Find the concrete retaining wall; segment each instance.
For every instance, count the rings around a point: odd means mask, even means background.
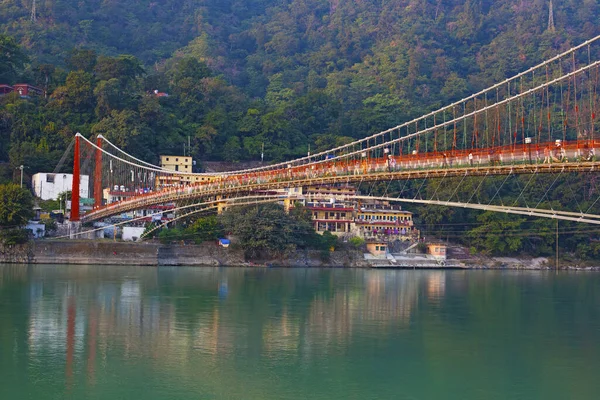
[[[116,242],[100,241],[92,241],[74,240],[72,241],[39,241],[33,242],[32,247],[33,258],[31,263],[56,264],[102,264],[125,265],[158,265],[158,261],[159,246],[154,244],[137,244]]]
[[[32,244],[30,262],[44,264],[99,264],[122,265],[146,265],[150,266],[165,265],[221,265],[236,261],[236,257],[212,243],[196,246],[163,245],[158,243],[133,243],[102,241],[37,241]]]
[[[149,243],[115,242],[107,240],[98,241],[84,240],[39,240],[20,246],[14,246],[4,249],[0,249],[0,263],[66,264],[134,265],[145,266],[184,266],[233,266],[256,265],[257,263],[248,263],[244,261],[242,253],[231,248],[223,248],[214,243],[205,243],[201,245],[163,245],[159,243]],[[321,254],[317,251],[297,251],[291,258],[275,261],[258,263],[286,267],[367,267],[361,253],[335,252],[330,253],[329,260],[325,261],[321,260]]]

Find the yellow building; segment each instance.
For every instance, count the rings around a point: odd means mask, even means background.
[[[446,252],[447,248],[446,244],[442,243],[431,243],[427,245],[428,254],[432,255],[436,260],[446,260]]]
[[[343,185],[323,186],[310,186],[302,188],[302,193],[305,199],[305,205],[312,212],[315,232],[322,234],[326,230],[337,236],[343,236],[353,231],[354,227],[354,220],[355,202],[351,201],[335,200],[341,196],[351,196],[356,194],[356,189],[354,186],[342,184]]]
[[[387,250],[387,243],[382,241],[371,241],[373,242],[369,242],[366,244],[367,250],[368,252],[375,256],[378,256],[385,255]]]
[[[365,239],[378,240],[385,239],[389,241],[399,240],[404,241],[418,240],[419,232],[414,226],[412,213],[407,211],[402,210],[400,206],[383,203],[378,204],[364,204],[359,206],[356,212],[355,223],[357,234]]]
[[[196,183],[209,182],[215,180],[217,175],[197,174],[192,174],[193,161],[192,157],[186,156],[160,155],[160,166],[165,169],[178,172],[182,172],[181,176],[176,174],[169,176],[159,176],[159,185],[163,186],[168,185],[176,185]]]
[[[304,187],[302,192],[308,202],[320,201],[324,201],[329,200],[329,197],[343,198],[343,196],[355,196],[357,192],[356,188],[354,186],[345,184],[332,185],[310,186]],[[355,204],[355,202],[344,201],[349,204]]]
[[[177,156],[167,155],[161,155],[160,158],[161,168],[168,169],[173,171],[177,171],[191,173],[192,171],[192,163],[193,165],[192,157]]]
[[[328,231],[337,236],[342,236],[350,232],[353,227],[353,217],[354,207],[341,203],[319,202],[308,202],[306,205],[313,215],[314,228],[316,232],[321,234],[326,231]]]
[[[160,155],[160,166],[165,169],[173,171],[187,173],[181,175],[159,176],[159,183],[161,186],[166,185],[179,185],[183,183],[190,183],[192,180],[192,163],[193,165],[192,157],[177,156],[171,155]]]
[[[364,204],[360,204],[355,200],[351,198],[357,194],[356,187],[346,184],[326,185],[304,187],[302,191],[306,207],[310,209],[313,215],[314,227],[319,234],[328,231],[339,236],[352,235],[359,236],[370,242],[412,241],[419,239],[419,230],[414,227],[412,213],[402,210],[400,206],[391,205],[387,202],[376,202]]]

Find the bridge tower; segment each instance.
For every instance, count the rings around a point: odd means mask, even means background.
[[[80,203],[80,140],[81,134],[78,132],[75,137],[74,156],[73,174],[72,183],[71,207],[71,211],[70,222],[76,222],[80,221],[80,211],[79,207]]]

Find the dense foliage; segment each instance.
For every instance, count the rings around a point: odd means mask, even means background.
[[[77,131],[87,136],[101,133],[134,155],[157,163],[159,154],[178,153],[190,138],[190,154],[197,160],[258,161],[264,143],[265,161],[284,160],[334,146],[394,125],[487,86],[600,33],[600,5],[594,0],[566,0],[554,3],[555,30],[548,29],[548,0],[402,0],[386,2],[367,0],[191,0],[151,2],[147,1],[53,0],[37,1],[36,14],[32,15],[32,1],[7,0],[0,4],[0,84],[24,81],[44,89],[45,96],[23,99],[14,94],[0,97],[0,181],[9,181],[18,165],[27,165],[26,174],[53,170]],[[480,227],[520,223],[518,219],[503,220],[464,211],[426,208],[419,210],[427,225],[451,223],[462,213]],[[499,252],[523,249],[514,241],[502,244],[486,243],[475,230],[471,244],[477,248],[492,246]],[[558,201],[565,207],[570,199],[561,197]],[[587,242],[588,253],[595,253],[591,242]],[[157,97],[155,90],[169,95]]]
[[[260,204],[260,205],[235,208],[224,213],[222,219],[225,230],[234,236],[245,252],[247,258],[268,258],[284,256],[299,248],[315,248],[325,250],[335,245],[336,240],[331,240],[332,235],[322,236],[315,233],[312,226],[312,218],[309,209],[299,206],[293,208],[287,214],[283,207],[275,204]]]
[[[21,226],[27,223],[29,219],[33,216],[33,199],[29,191],[21,188],[17,185],[13,184],[8,184],[4,185],[0,185],[0,227],[5,228],[12,228]]]
[[[13,184],[0,185],[0,242],[4,244],[14,244],[23,243],[28,240],[28,232],[22,228],[33,215],[33,198],[28,190],[20,188],[20,186]]]
[[[0,3],[0,32],[15,36],[31,61],[23,70],[23,58],[19,56],[5,74],[6,65],[0,66],[0,75],[9,84],[18,78],[11,70],[20,70],[20,77],[48,91],[48,99],[23,103],[18,98],[4,99],[2,109],[3,140],[0,158],[9,159],[8,145],[13,149],[12,164],[32,153],[43,156],[34,168],[48,168],[71,138],[77,130],[86,135],[106,132],[135,154],[155,161],[159,152],[179,151],[189,135],[193,143],[191,151],[195,159],[258,160],[263,142],[266,160],[281,160],[305,154],[308,149],[323,149],[389,127],[515,73],[564,48],[598,34],[599,5],[594,1],[567,0],[554,4],[556,32],[548,31],[548,1],[544,0],[451,0],[358,1],[316,0],[195,0],[155,2],[50,0],[38,3],[35,22],[31,17],[31,2],[8,1]],[[149,95],[154,89],[170,94],[166,99]],[[8,140],[6,130],[15,136]]]
[[[218,239],[223,237],[224,231],[221,223],[216,215],[212,215],[208,216],[203,216],[195,218],[188,226],[172,226],[168,229],[163,229],[159,232],[158,237],[161,242],[166,244],[174,242],[178,242],[182,241],[186,242],[190,242],[198,244],[209,241],[215,241]],[[156,226],[152,224],[146,229],[149,230]]]

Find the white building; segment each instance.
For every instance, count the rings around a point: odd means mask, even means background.
[[[139,227],[125,226],[124,228],[123,226],[122,236],[122,240],[127,241],[137,241],[141,236],[144,233],[145,229],[144,227]]]
[[[32,185],[35,195],[43,200],[57,200],[60,193],[72,190],[72,184],[73,174],[56,173],[38,173],[32,176]],[[89,175],[80,175],[80,198],[89,198]]]

